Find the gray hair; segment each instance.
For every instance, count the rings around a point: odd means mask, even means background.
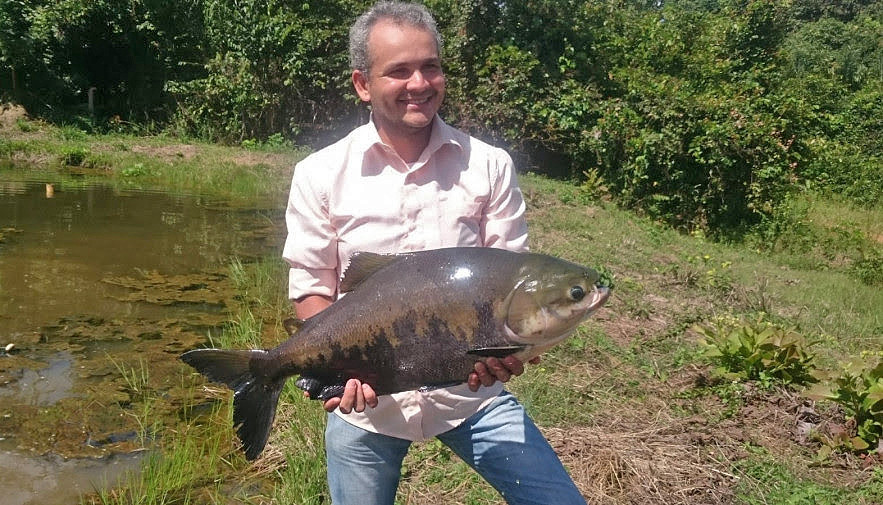
[[[390,21],[398,25],[405,25],[430,32],[435,37],[437,49],[440,56],[442,49],[442,38],[437,28],[436,21],[425,6],[415,3],[382,1],[375,4],[358,18],[351,27],[349,33],[349,51],[351,68],[367,73],[372,63],[368,49],[368,41],[371,30],[376,23],[382,20]]]

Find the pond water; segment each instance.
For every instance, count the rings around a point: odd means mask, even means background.
[[[114,482],[127,470],[136,469],[143,453],[137,416],[132,410],[147,387],[160,399],[166,412],[185,407],[175,400],[174,389],[187,387],[186,370],[176,358],[181,351],[202,345],[224,323],[233,291],[227,273],[231,258],[247,259],[281,251],[282,211],[233,207],[198,196],[122,189],[105,184],[47,175],[35,176],[0,170],[0,470],[0,494],[5,505],[76,503],[80,494]]]

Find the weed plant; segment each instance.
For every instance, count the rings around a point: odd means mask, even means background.
[[[813,376],[815,355],[809,349],[811,343],[793,329],[786,329],[761,320],[748,323],[738,320],[723,318],[710,325],[698,325],[694,328],[705,339],[701,342],[707,347],[705,356],[717,365],[716,372],[730,380],[755,380],[766,386],[776,383],[787,385],[802,385],[817,381]]]
[[[857,359],[845,364],[836,372],[819,373],[822,382],[806,393],[812,398],[828,400],[841,406],[854,427],[852,430],[846,431],[824,440],[820,455],[823,459],[833,450],[841,448],[852,451],[867,451],[876,452],[883,458],[883,360],[878,360],[874,363],[869,363],[865,360]]]

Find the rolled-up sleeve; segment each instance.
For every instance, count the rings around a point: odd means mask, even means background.
[[[518,184],[512,160],[508,153],[501,149],[495,149],[495,158],[489,167],[491,187],[491,192],[482,221],[482,235],[485,247],[493,247],[515,251],[526,251],[528,247],[527,243],[528,233],[525,215],[526,206],[522,193]]]
[[[336,233],[329,218],[327,184],[324,180],[314,157],[308,157],[295,166],[286,213],[287,236],[283,250],[283,258],[290,264],[289,279],[289,299],[295,299],[310,295],[321,295],[333,297],[336,293],[339,271]]]

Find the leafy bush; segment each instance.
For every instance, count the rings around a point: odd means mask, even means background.
[[[850,420],[854,421],[854,433],[845,434],[838,440],[829,440],[827,446],[841,446],[854,451],[879,450],[883,441],[883,360],[879,360],[876,364],[869,364],[861,360],[854,360],[844,365],[840,371],[821,374],[818,377],[824,381],[812,388],[806,393],[810,398],[829,400],[841,406]]]
[[[88,157],[91,151],[87,147],[77,146],[64,148],[61,155],[61,161],[64,165],[73,166],[82,166]]]
[[[761,320],[751,323],[731,319],[720,320],[709,326],[698,325],[694,329],[704,337],[703,343],[706,347],[705,355],[714,363],[718,365],[717,372],[731,380],[757,380],[766,385],[774,383],[801,385],[816,382],[812,373],[814,369],[815,354],[807,349],[812,345],[803,336],[792,329],[785,329]]]
[[[279,97],[262,89],[251,67],[251,62],[235,55],[227,54],[222,56],[218,55],[206,65],[207,77],[179,83],[170,81],[167,88],[177,98],[180,109],[179,120],[186,131],[194,133],[203,138],[223,140],[228,142],[239,141],[254,135],[259,131],[261,119],[265,114],[268,107],[279,101]]]
[[[868,285],[878,285],[883,286],[883,253],[875,250],[869,253],[865,254],[853,265],[852,269],[856,276],[863,282]]]

